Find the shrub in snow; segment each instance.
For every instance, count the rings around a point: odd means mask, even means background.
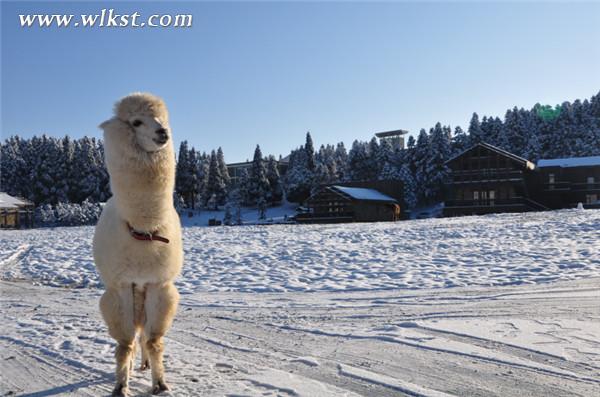
[[[66,226],[93,225],[98,221],[102,208],[101,204],[85,200],[82,204],[70,203],[59,203],[53,206],[48,204],[38,207],[35,214],[36,224],[40,226]]]

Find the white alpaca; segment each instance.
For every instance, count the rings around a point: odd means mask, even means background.
[[[100,301],[100,309],[110,334],[118,343],[116,351],[116,385],[112,395],[125,396],[128,391],[128,379],[135,354],[135,338],[139,334],[142,350],[142,370],[151,367],[153,394],[169,389],[164,380],[163,353],[163,337],[170,327],[176,311],[179,295],[172,282],[180,272],[183,259],[180,222],[173,205],[175,159],[166,106],[161,99],[149,94],[136,93],[121,99],[115,106],[115,116],[99,126],[104,130],[105,160],[110,177],[110,184],[113,195],[106,204],[96,228],[93,244],[94,260],[106,289]]]

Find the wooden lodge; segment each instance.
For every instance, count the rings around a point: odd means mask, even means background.
[[[34,211],[34,204],[28,200],[21,198],[11,196],[4,192],[0,192],[0,228],[11,228],[15,229],[33,227]]]
[[[537,166],[537,194],[539,201],[551,209],[568,208],[576,208],[580,202],[586,208],[600,208],[600,156],[588,157],[553,159],[543,159],[538,161]]]
[[[533,196],[531,186],[535,176],[535,165],[527,160],[496,147],[485,143],[479,143],[447,161],[446,164],[451,172],[451,181],[449,185],[448,194],[444,209],[444,216],[475,215],[502,212],[522,212],[532,210],[542,210],[547,208],[536,201]]]
[[[297,215],[296,220],[303,223],[327,223],[395,221],[400,219],[400,209],[399,200],[372,188],[335,185],[330,185],[322,187],[306,201],[308,212]],[[367,184],[359,182],[355,184]]]

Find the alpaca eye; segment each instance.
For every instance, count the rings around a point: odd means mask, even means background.
[[[140,125],[144,123],[140,120],[134,120],[132,123],[133,126],[136,127],[140,126]]]

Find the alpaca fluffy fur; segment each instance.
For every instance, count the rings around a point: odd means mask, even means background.
[[[175,160],[172,138],[163,146],[147,150],[142,132],[148,133],[148,129],[140,131],[131,120],[140,117],[149,124],[164,128],[170,137],[167,108],[162,100],[149,94],[132,94],[120,100],[115,106],[115,116],[100,125],[104,132],[106,165],[110,176],[110,184],[113,195],[106,204],[96,228],[93,244],[94,258],[97,268],[106,288],[100,302],[100,309],[110,334],[118,343],[116,354],[117,368],[117,384],[112,395],[126,395],[128,390],[128,378],[134,354],[136,336],[140,337],[142,350],[142,369],[151,368],[154,394],[168,389],[164,380],[162,359],[163,347],[162,337],[170,327],[176,310],[179,296],[172,282],[180,272],[183,259],[180,222],[173,205],[172,195],[175,175]],[[140,241],[131,237],[127,223],[136,231],[153,232],[170,239],[168,244],[158,241]]]

